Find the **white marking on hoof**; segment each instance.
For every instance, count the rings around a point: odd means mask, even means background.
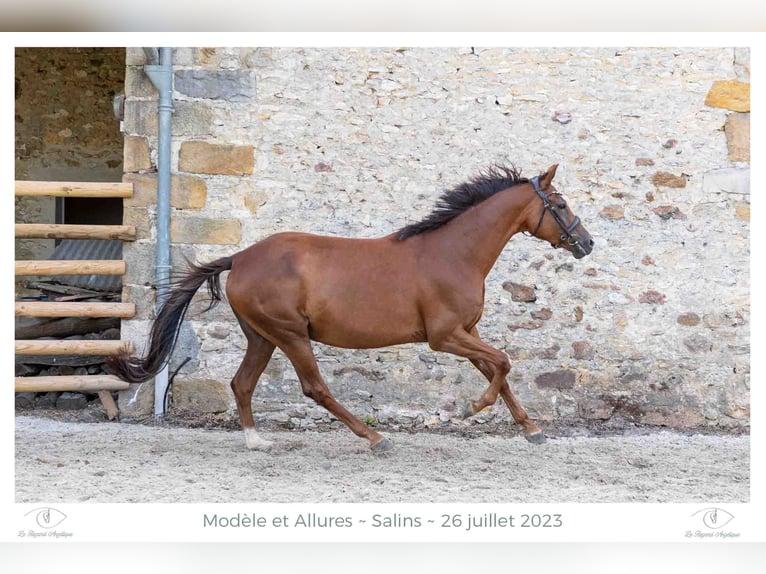
[[[246,445],[248,449],[255,450],[264,450],[270,448],[273,444],[272,442],[264,439],[258,435],[254,428],[245,428],[244,431]]]

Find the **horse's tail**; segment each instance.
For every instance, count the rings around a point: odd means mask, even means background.
[[[203,283],[207,282],[211,297],[210,303],[205,312],[222,300],[223,296],[220,281],[220,273],[231,269],[232,257],[225,257],[207,264],[197,265],[190,264],[189,272],[174,284],[157,316],[151,329],[149,347],[144,359],[130,355],[126,350],[108,359],[106,367],[107,371],[125,381],[132,383],[144,382],[159,373],[168,363],[172,352],[175,346],[182,322],[193,296]]]

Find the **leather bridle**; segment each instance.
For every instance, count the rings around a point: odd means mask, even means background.
[[[564,195],[556,191],[546,194],[541,190],[539,182],[539,176],[535,176],[530,180],[537,194],[543,200],[543,209],[535,231],[532,233],[535,237],[542,224],[546,212],[550,212],[562,231],[559,243],[552,246],[557,249],[565,241],[571,246],[578,245],[578,241],[572,234],[575,228],[581,223],[580,219],[577,215],[569,226],[566,225],[549,200],[550,195]]]

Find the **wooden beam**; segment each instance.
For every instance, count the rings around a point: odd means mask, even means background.
[[[125,275],[126,265],[123,260],[16,260],[15,265],[15,276],[26,275]]]
[[[124,349],[129,352],[133,349],[130,341],[112,340],[76,340],[69,339],[65,340],[15,340],[15,355],[63,355],[67,354],[80,355],[112,355],[117,354]]]
[[[15,183],[15,196],[43,196],[66,197],[110,198],[125,198],[133,196],[133,183],[101,182],[59,182],[37,181],[17,181]]]
[[[135,226],[129,225],[87,225],[65,224],[15,224],[15,238],[55,238],[78,239],[106,239],[135,240],[136,236]]]
[[[116,404],[110,392],[106,390],[99,390],[98,395],[105,410],[108,420],[114,420],[118,415],[118,409]]]
[[[127,390],[130,384],[112,375],[73,375],[71,376],[43,376],[15,377],[15,392],[34,392],[71,391],[90,392]]]
[[[15,302],[15,315],[29,317],[111,317],[130,318],[135,315],[135,303],[87,302]]]

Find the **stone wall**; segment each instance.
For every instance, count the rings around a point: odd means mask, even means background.
[[[122,139],[118,122],[113,113],[112,97],[123,90],[125,67],[125,48],[15,48],[15,179],[53,181],[120,181],[122,173]],[[15,199],[15,221],[27,223],[54,223],[56,214],[54,198],[36,198],[25,197]],[[51,256],[55,241],[46,239],[21,239],[16,241],[16,259],[43,259]],[[17,294],[23,291],[21,282],[17,282]]]
[[[277,231],[296,230],[353,237],[382,236],[428,213],[439,194],[495,162],[514,163],[529,177],[559,162],[556,181],[597,241],[593,255],[579,261],[536,240],[518,235],[510,242],[487,280],[485,314],[478,327],[486,341],[508,353],[512,360],[511,384],[532,416],[542,420],[583,424],[584,420],[643,423],[681,428],[703,427],[746,428],[749,423],[749,50],[728,48],[455,49],[229,49],[191,48],[174,50],[174,78],[172,234],[174,265],[180,265],[183,256],[202,261],[233,253]],[[315,345],[321,370],[335,395],[361,417],[405,427],[429,426],[454,419],[456,400],[480,395],[486,383],[468,362],[415,344],[370,351],[346,351]],[[129,264],[124,299],[138,303],[139,318],[123,323],[123,336],[144,345],[152,316],[156,141],[156,95],[142,72],[143,51],[130,48],[127,59],[125,179],[137,183],[137,196],[126,202],[126,219],[139,225],[140,240],[125,249]],[[232,410],[229,386],[246,344],[227,305],[206,314],[189,313],[173,365],[190,356],[172,387],[175,407],[212,411]],[[302,396],[297,378],[284,356],[277,352],[257,387],[254,403],[258,416],[309,429],[327,415]],[[475,422],[509,418],[500,403],[475,417]],[[123,397],[123,408],[148,408],[130,392]]]

